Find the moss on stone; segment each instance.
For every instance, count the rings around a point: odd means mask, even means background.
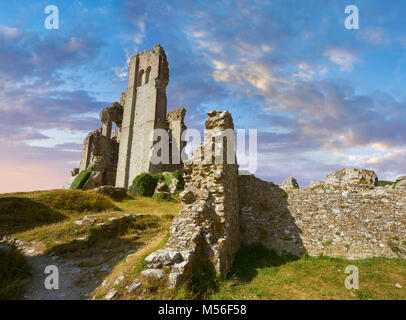
[[[89,179],[93,172],[93,166],[89,166],[86,170],[81,171],[74,180],[71,185],[69,189],[71,190],[75,190],[83,188],[83,187]]]

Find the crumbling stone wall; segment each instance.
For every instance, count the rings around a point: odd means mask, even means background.
[[[239,176],[239,194],[242,234],[242,242],[246,244],[260,243],[280,254],[284,253],[318,255],[339,256],[353,259],[379,256],[392,257],[406,257],[406,189],[389,187],[376,187],[376,174],[372,171],[352,169],[344,169],[329,175],[323,182],[312,188],[289,190],[285,191],[276,186],[251,176]]]
[[[112,139],[119,143],[120,139],[121,133],[121,128],[123,117],[123,107],[119,103],[115,102],[110,106],[103,109],[100,113],[100,119],[102,123],[101,131],[102,129],[102,135],[108,137],[106,138]],[[116,126],[115,132],[112,132],[113,122]]]
[[[80,166],[80,171],[86,170],[89,166],[93,166],[93,172],[91,176],[84,186],[83,189],[92,189],[104,185],[115,185],[117,164],[118,160],[119,144],[121,132],[121,127],[123,112],[123,108],[119,103],[115,102],[109,107],[107,107],[102,110],[99,115],[101,122],[101,128],[91,132],[86,137],[82,146],[82,154]],[[112,125],[113,121],[116,125],[116,129],[114,133],[112,131]]]
[[[379,256],[392,257],[406,257],[406,177],[399,177],[395,186],[377,187],[378,178],[373,171],[350,168],[337,171],[327,176],[325,180],[312,183],[312,188],[300,189],[295,179],[291,176],[280,187],[270,182],[263,181],[252,175],[239,175],[234,152],[230,158],[229,147],[234,145],[234,137],[229,136],[225,140],[226,132],[234,132],[232,117],[228,112],[212,111],[208,114],[204,143],[192,153],[192,158],[185,162],[185,189],[180,196],[182,203],[179,217],[175,219],[170,229],[170,237],[165,248],[150,254],[146,259],[149,269],[142,272],[145,276],[163,278],[167,272],[169,288],[173,288],[192,277],[202,266],[209,263],[218,275],[225,275],[230,268],[240,244],[250,245],[260,244],[281,254],[290,253],[296,255],[303,254],[337,256],[353,259]]]
[[[174,221],[170,229],[170,236],[165,249],[158,250],[146,258],[149,268],[167,269],[169,274],[168,285],[173,288],[181,282],[190,278],[194,271],[207,262],[218,274],[224,276],[231,266],[236,252],[239,248],[240,240],[238,196],[238,168],[236,163],[227,164],[227,157],[220,163],[215,161],[211,163],[204,161],[205,157],[216,160],[215,153],[216,135],[226,129],[234,129],[231,114],[227,112],[211,111],[206,125],[207,130],[204,143],[193,153],[192,158],[185,163],[185,189],[180,196],[182,203],[179,217]],[[150,269],[143,274],[153,274]],[[224,156],[228,149],[224,145]]]
[[[86,161],[84,166],[81,162],[81,168],[87,169],[89,166],[93,166],[93,173],[83,187],[86,190],[93,189],[105,185],[110,185],[114,186],[115,182],[117,161],[118,159],[118,148],[119,144],[114,140],[110,139],[103,135],[101,129],[90,132],[83,143],[83,152],[86,156],[86,158],[82,158],[82,161]]]
[[[165,171],[174,171],[178,170],[181,171],[183,170],[182,151],[184,154],[184,149],[186,145],[186,141],[182,141],[182,134],[187,128],[184,122],[184,118],[186,113],[186,109],[182,108],[177,108],[167,113],[167,118],[169,133],[170,144],[169,147],[170,162],[168,167]],[[186,159],[185,155],[183,155],[183,158]]]

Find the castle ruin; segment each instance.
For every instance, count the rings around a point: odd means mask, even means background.
[[[183,107],[167,112],[166,88],[169,81],[169,70],[165,50],[159,45],[155,45],[152,50],[144,50],[130,57],[129,68],[128,87],[126,91],[121,94],[120,103],[115,102],[109,107],[104,108],[100,113],[101,128],[89,133],[82,146],[82,155],[80,165],[80,172],[92,166],[93,171],[91,176],[84,185],[83,189],[93,189],[105,185],[128,188],[136,176],[146,171],[153,174],[166,171],[182,170],[183,166],[181,153],[186,143],[181,140],[182,133],[186,128],[184,121],[186,111]],[[151,155],[154,151],[154,147],[160,140],[154,134],[160,129],[168,134],[169,140],[165,141],[168,145],[168,161],[156,164],[151,161]]]
[[[202,144],[185,163],[185,189],[180,195],[182,205],[179,214],[170,228],[170,236],[164,248],[154,252],[145,258],[149,268],[141,273],[145,276],[153,276],[159,274],[166,280],[169,288],[173,288],[190,279],[201,270],[202,266],[209,266],[220,276],[225,276],[230,269],[240,245],[261,245],[281,255],[290,254],[298,256],[305,254],[312,256],[324,255],[352,259],[359,259],[375,257],[406,257],[406,176],[399,177],[394,185],[378,186],[378,178],[374,171],[351,168],[345,168],[328,175],[323,181],[313,182],[310,187],[301,189],[296,183],[284,183],[280,186],[259,179],[253,175],[238,175],[238,164],[219,161],[214,155],[212,163],[204,162],[214,151],[215,138],[223,131],[234,128],[232,118],[228,111],[209,111],[206,126],[208,131]],[[224,144],[222,150],[226,154],[228,146],[223,141],[218,142]],[[295,182],[292,176],[288,181]]]
[[[142,172],[156,173],[183,169],[185,176],[185,188],[180,197],[182,203],[180,212],[170,228],[170,236],[164,248],[156,251],[145,258],[149,269],[142,271],[144,275],[164,275],[169,287],[173,288],[192,277],[203,265],[210,265],[218,275],[223,276],[229,271],[240,245],[261,245],[278,253],[338,256],[353,259],[372,257],[406,257],[406,176],[399,177],[394,185],[378,186],[378,179],[374,171],[357,169],[343,169],[330,174],[322,181],[313,182],[309,188],[300,189],[295,179],[291,176],[280,186],[259,179],[252,175],[239,175],[237,162],[229,158],[230,141],[223,140],[226,131],[234,132],[233,118],[228,111],[213,110],[208,113],[204,142],[192,154],[191,158],[182,163],[180,153],[186,144],[180,139],[185,128],[184,119],[186,110],[181,108],[167,113],[166,88],[169,78],[168,64],[164,50],[157,44],[151,51],[145,50],[130,58],[128,88],[121,96],[120,103],[116,102],[100,112],[101,128],[89,133],[83,144],[80,171],[93,167],[92,174],[83,189],[91,189],[104,185],[128,188],[134,178]],[[158,128],[169,134],[168,148],[170,157],[168,163],[153,163],[151,155],[158,141],[154,141],[153,134]]]

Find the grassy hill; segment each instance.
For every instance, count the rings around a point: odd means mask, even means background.
[[[406,260],[381,258],[349,261],[344,259],[321,257],[310,257],[278,256],[273,252],[260,247],[241,248],[227,278],[222,280],[215,278],[211,272],[204,269],[187,284],[177,290],[168,290],[162,281],[148,281],[144,278],[142,287],[133,292],[128,292],[127,287],[136,279],[140,278],[140,273],[146,266],[144,258],[151,252],[163,247],[168,237],[168,231],[173,218],[177,216],[180,207],[179,203],[157,201],[151,198],[137,196],[121,201],[117,201],[90,191],[53,190],[39,192],[6,194],[0,195],[0,235],[8,240],[17,239],[24,243],[25,251],[14,249],[11,254],[0,253],[0,299],[17,299],[23,297],[25,285],[37,276],[30,268],[24,255],[35,265],[34,257],[42,262],[54,259],[72,266],[72,270],[80,270],[73,284],[87,294],[81,298],[105,299],[109,292],[115,291],[114,299],[342,299],[406,299]],[[360,270],[359,290],[347,290],[343,284],[347,275],[344,271],[347,265],[356,265]],[[35,296],[35,285],[28,284],[28,298]],[[32,256],[26,252],[34,252]]]

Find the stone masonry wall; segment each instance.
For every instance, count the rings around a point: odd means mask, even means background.
[[[146,260],[150,269],[144,271],[145,275],[157,273],[156,269],[165,270],[169,273],[168,284],[171,288],[190,278],[194,271],[205,263],[209,263],[218,275],[225,275],[233,263],[234,256],[239,247],[240,242],[239,225],[238,192],[238,169],[236,163],[205,163],[204,157],[214,158],[214,151],[216,141],[213,129],[219,128],[220,132],[224,129],[233,128],[232,118],[229,112],[212,111],[206,124],[207,132],[204,143],[194,152],[191,159],[185,163],[185,189],[181,194],[182,207],[179,216],[173,223],[170,229],[170,237],[165,249],[158,250],[147,257]]]
[[[406,257],[406,189],[393,189],[392,186],[369,188],[353,188],[323,185],[311,188],[284,191],[279,187],[251,176],[239,176],[239,193],[242,235],[242,242],[246,244],[260,243],[269,248],[279,253],[288,252],[296,255],[300,254],[338,256],[354,259],[379,256],[392,257]]]

